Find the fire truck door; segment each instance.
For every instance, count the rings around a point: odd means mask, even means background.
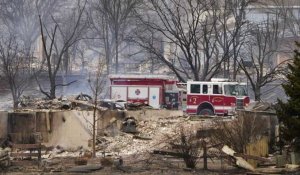
[[[160,95],[159,97],[160,93],[160,88],[158,87],[149,87],[149,105],[156,109],[160,108],[160,102],[159,104]]]
[[[218,113],[223,113],[224,111],[224,96],[222,90],[221,85],[213,85],[213,92],[211,96],[210,97],[211,102],[213,105],[215,109],[215,112]]]

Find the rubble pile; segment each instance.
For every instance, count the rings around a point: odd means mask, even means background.
[[[256,102],[258,101],[251,103],[250,102],[249,106],[248,106],[244,109],[247,111],[258,111],[256,112],[262,111],[267,112],[271,112],[275,113],[275,106],[270,103],[264,102]]]
[[[103,151],[109,154],[114,155],[128,156],[130,155],[137,154],[148,153],[156,149],[166,146],[166,136],[171,136],[175,134],[176,128],[183,124],[187,127],[193,127],[191,126],[198,122],[186,120],[184,117],[177,117],[172,119],[157,119],[159,120],[151,119],[146,119],[138,121],[137,128],[137,133],[132,134],[128,133],[124,133],[124,132],[117,136],[113,137],[102,137],[97,140],[103,140],[97,143],[97,147],[99,151],[100,155]]]
[[[30,110],[37,109],[55,109],[59,110],[64,109],[70,109],[72,106],[71,101],[64,97],[51,100],[39,98],[32,98],[28,96],[22,98],[20,104],[23,110],[24,109],[32,109]]]
[[[61,110],[73,110],[71,109],[80,110],[91,110],[94,106],[94,102],[91,98],[91,97],[85,94],[83,94],[84,96],[79,95],[77,96],[71,96],[67,97],[63,96],[52,100],[40,98],[36,98],[28,96],[23,96],[20,101],[20,105],[22,110],[46,109]],[[100,110],[108,110],[106,109],[115,110],[121,110],[121,111],[125,110],[125,106],[123,103],[125,102],[116,102],[109,100],[99,100],[101,101],[97,101],[97,105],[96,108]]]
[[[154,108],[146,104],[138,102],[133,102],[135,103],[127,103],[126,107],[127,107],[128,110],[138,110],[146,109],[150,109]]]
[[[0,146],[0,166],[9,166],[10,164],[10,160],[9,155],[10,149],[8,148],[2,149]]]
[[[131,133],[121,132],[115,136],[99,136],[96,140],[96,155],[99,157],[103,156],[103,153],[110,155],[114,157],[119,156],[130,156],[135,154],[148,153],[155,149],[161,148],[165,146],[166,144],[165,136],[169,136],[174,135],[174,128],[178,128],[178,126],[183,124],[187,127],[192,125],[191,122],[195,122],[187,119],[183,117],[177,117],[170,119],[145,119],[137,121],[131,117],[131,122],[136,121],[137,133]],[[56,147],[43,148],[42,155],[42,159],[46,160],[48,161],[52,159],[72,157],[74,158],[82,156],[91,151],[83,148],[84,147],[79,147],[75,149],[67,149],[59,145],[55,146]]]
[[[213,126],[215,120],[220,120],[220,118],[216,119],[208,118],[199,118],[187,116],[176,116],[177,113],[172,116],[168,113],[158,112],[140,111],[139,113],[130,111],[132,112],[127,114],[128,117],[112,116],[112,118],[107,118],[107,125],[109,129],[112,126],[119,131],[111,136],[104,133],[98,135],[96,139],[96,158],[92,158],[92,150],[91,140],[87,140],[89,145],[70,148],[62,144],[58,145],[54,144],[48,147],[43,145],[40,164],[33,169],[30,167],[25,166],[18,170],[14,170],[19,166],[7,166],[11,163],[7,160],[17,161],[20,159],[16,159],[0,149],[0,169],[2,164],[10,168],[10,171],[32,172],[36,171],[51,172],[68,172],[85,173],[98,170],[105,171],[109,171],[107,167],[122,168],[127,167],[135,167],[137,163],[152,161],[164,161],[173,163],[179,166],[178,162],[182,162],[182,153],[178,152],[178,144],[174,138],[182,133],[181,128],[186,129],[187,132],[191,131],[197,135],[197,139],[201,137],[204,144],[208,143],[207,134]],[[248,155],[236,152],[229,147],[223,150],[218,147],[207,148],[207,154],[201,153],[201,156],[207,155],[215,160],[225,156],[236,160],[236,164],[242,164],[239,166],[251,172],[254,168],[248,165],[247,159],[251,158],[257,160],[267,162],[266,165],[271,161],[260,156]],[[48,105],[51,107],[55,106],[61,109],[61,105],[68,104],[60,100],[45,101],[41,100],[34,103],[44,107]],[[2,148],[9,147],[10,144],[0,141]],[[19,153],[29,153],[29,149],[25,150],[18,150]],[[222,118],[223,121],[230,122],[233,118]],[[72,122],[71,127],[78,129]],[[67,128],[66,123],[64,121],[64,127]],[[123,160],[126,166],[122,166]],[[11,150],[11,153],[14,149],[14,145]],[[85,101],[82,105],[89,102]],[[104,130],[108,130],[105,126]],[[25,144],[25,147],[30,146]],[[33,160],[38,159],[34,157]],[[156,168],[155,164],[152,165]]]
[[[190,121],[183,117],[177,117],[170,119],[141,119],[138,121],[131,117],[129,122],[136,121],[137,133],[131,133],[121,132],[115,136],[99,136],[96,140],[96,155],[99,159],[105,157],[113,160],[117,159],[121,157],[126,158],[135,157],[134,161],[145,159],[145,155],[151,152],[155,149],[160,149],[166,145],[165,135],[174,135],[174,128],[179,127],[177,126],[183,124],[187,126],[191,125]],[[42,158],[40,166],[41,169],[46,172],[59,172],[66,171],[71,168],[75,165],[80,166],[87,163],[86,160],[90,161],[91,155],[91,150],[86,149],[82,147],[79,147],[75,149],[68,149],[58,145],[53,147],[46,147],[42,149]],[[30,171],[27,167],[25,171],[24,169],[20,170],[25,172]],[[128,158],[125,162],[128,163]],[[16,161],[15,158],[11,160]],[[16,166],[13,166],[12,169]],[[27,151],[23,151],[24,153]]]

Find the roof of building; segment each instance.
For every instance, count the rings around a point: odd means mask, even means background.
[[[298,0],[257,0],[256,2],[252,3],[252,5],[257,6],[300,6],[300,1]]]
[[[164,75],[148,74],[110,74],[109,77],[111,79],[160,79],[167,80],[178,81],[178,79],[176,77],[172,76]]]

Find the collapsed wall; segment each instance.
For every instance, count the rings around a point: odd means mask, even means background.
[[[42,111],[34,111],[26,112],[28,111],[14,112],[1,112],[0,115],[0,138],[5,138],[9,137],[13,143],[32,143],[38,141],[42,142],[45,146],[56,146],[58,145],[68,149],[75,149],[81,146],[84,148],[88,148],[88,140],[92,138],[91,131],[92,111],[77,111],[73,110],[67,111],[58,111],[44,110]]]
[[[82,147],[88,150],[89,146],[88,144],[92,137],[93,110],[37,110],[35,111],[5,112],[0,113],[0,139],[5,138],[9,135],[13,143],[18,143],[23,144],[28,143],[39,142],[48,147],[54,147],[58,145],[66,149],[77,149],[78,147]],[[182,115],[182,111],[156,110],[126,111],[117,111],[105,110],[103,111],[98,111],[96,124],[97,132],[96,132],[98,136],[115,136],[119,134],[121,128],[125,118],[128,117],[133,117],[138,120],[155,118],[160,117],[169,117]]]
[[[38,110],[36,111],[4,112],[0,112],[0,139],[9,137],[13,143],[27,144],[39,142],[48,147],[60,146],[66,149],[77,149],[78,147],[82,147],[88,149],[88,144],[92,137],[93,110]],[[97,135],[103,135],[107,133],[118,132],[121,123],[120,120],[124,117],[123,113],[116,111],[105,110],[107,111],[97,111],[96,116],[96,131]]]
[[[50,129],[48,132],[48,137],[47,142],[45,139],[44,145],[49,146],[56,146],[58,145],[64,148],[71,149],[76,149],[81,146],[86,149],[88,148],[88,142],[92,137],[92,127],[91,123],[92,119],[91,111],[75,111],[63,111],[49,112],[49,116],[51,117]]]
[[[8,115],[6,114],[9,114],[5,111],[0,111],[0,140],[6,139],[7,135],[7,128],[8,124],[7,126]]]

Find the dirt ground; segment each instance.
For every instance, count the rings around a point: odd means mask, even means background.
[[[199,160],[198,164],[198,168],[194,170],[186,169],[181,159],[157,155],[147,154],[149,155],[144,155],[145,160],[137,160],[133,157],[128,157],[124,159],[124,164],[121,168],[114,165],[108,166],[104,166],[102,169],[91,172],[90,174],[108,174],[106,175],[115,174],[131,174],[135,175],[168,174],[184,174],[207,174],[211,175],[216,174],[245,174],[246,171],[229,165],[226,163],[219,160],[209,160],[208,165],[209,170],[204,171],[202,168],[203,164],[202,160]],[[52,159],[47,166],[38,166],[34,160],[30,161],[15,161],[12,166],[2,172],[2,173],[15,175],[22,174],[75,174],[67,171],[73,167],[77,165],[74,164],[75,158],[66,158]],[[100,165],[100,157],[95,159],[89,159],[88,164],[96,165]]]

